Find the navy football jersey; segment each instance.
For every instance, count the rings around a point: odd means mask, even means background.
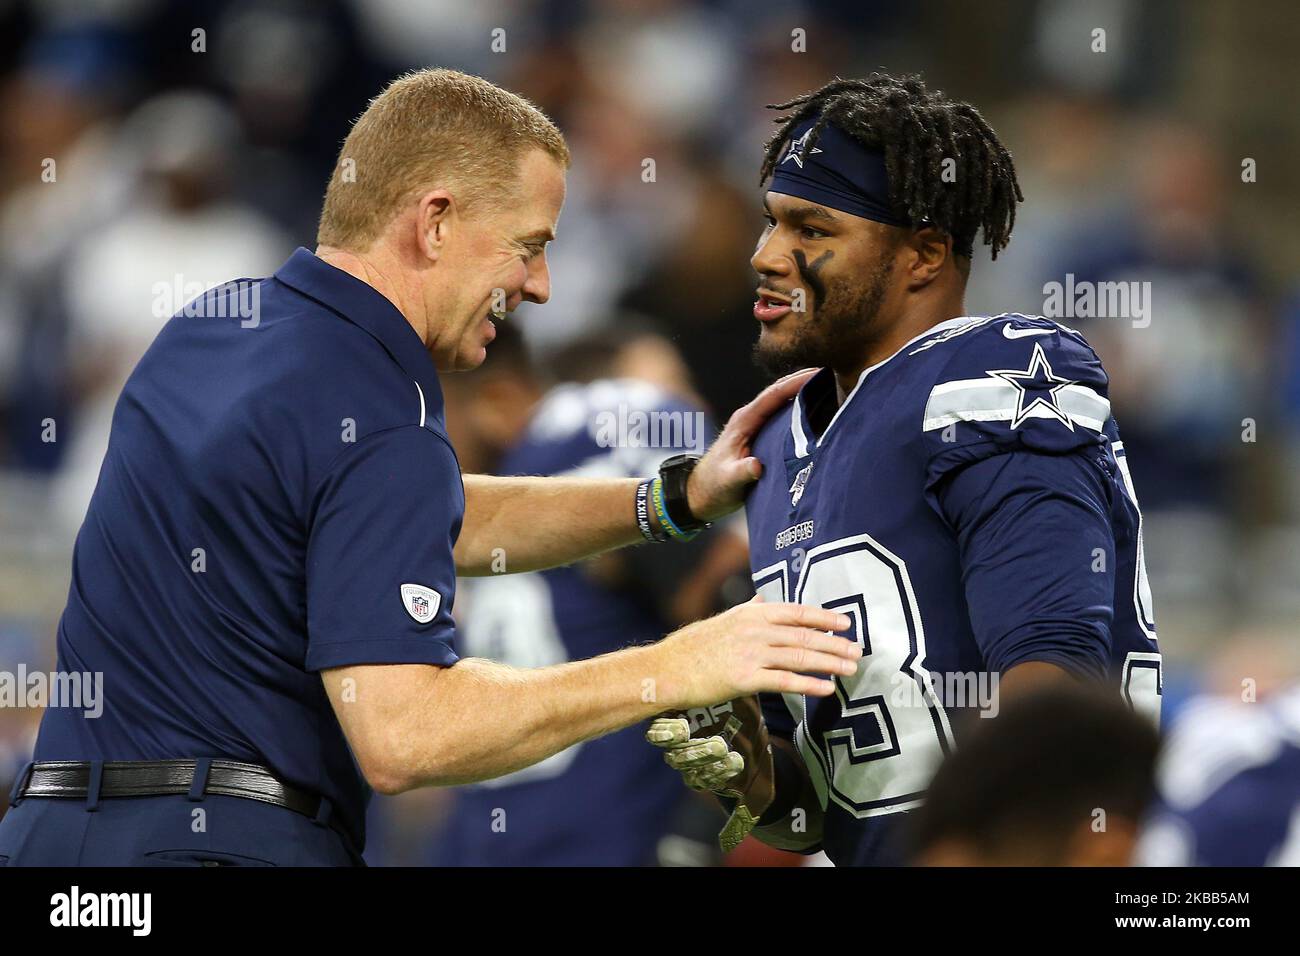
[[[1142,550],[1141,517],[1099,359],[1079,334],[1044,318],[1006,314],[942,322],[863,374],[838,409],[830,369],[811,378],[788,408],[768,420],[754,449],[766,468],[746,506],[754,587],[768,601],[793,601],[840,610],[854,622],[845,636],[862,644],[864,655],[855,675],[837,679],[834,697],[765,696],[764,709],[773,733],[792,739],[807,764],[826,814],[822,847],[836,864],[900,863],[900,821],[919,804],[937,764],[955,744],[963,718],[996,711],[996,676],[1023,661],[1049,661],[1087,678],[1109,681],[1135,708],[1159,720],[1160,663]]]
[[[1244,703],[1207,697],[1187,705],[1173,724],[1161,756],[1157,774],[1158,801],[1143,829],[1137,852],[1138,863],[1157,866],[1300,866],[1300,686],[1266,702]]]
[[[680,776],[665,765],[660,751],[644,743],[644,727],[635,726],[571,747],[517,773],[458,790],[448,822],[436,839],[431,861],[437,865],[642,865],[654,862],[656,846],[673,822],[675,808],[690,794],[681,787]],[[466,609],[457,637],[459,653],[523,667],[537,667],[584,659],[661,638],[672,626],[660,615],[644,586],[616,586],[596,579],[586,567],[577,565],[538,572],[462,579],[457,602]],[[604,380],[585,385],[567,384],[552,390],[540,404],[523,439],[506,456],[498,470],[503,475],[558,475],[592,477],[631,477],[653,475],[664,458],[686,451],[700,452],[713,435],[703,414],[648,384],[630,380]]]

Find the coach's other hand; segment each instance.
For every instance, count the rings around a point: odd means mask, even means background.
[[[781,603],[766,604],[757,597],[747,603],[677,630],[658,645],[664,663],[660,702],[668,709],[683,710],[760,692],[791,693],[825,697],[835,692],[833,682],[814,675],[849,675],[855,672],[862,654],[858,643],[826,632],[847,630],[851,621],[842,614],[810,606]]]
[[[767,387],[753,400],[733,413],[723,430],[691,474],[688,485],[687,495],[692,514],[705,521],[713,521],[737,509],[743,502],[748,489],[762,474],[762,464],[750,454],[752,442],[764,422],[792,399],[805,382],[816,373],[818,369],[805,369],[783,377]]]

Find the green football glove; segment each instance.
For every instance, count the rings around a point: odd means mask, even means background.
[[[774,793],[774,775],[770,744],[758,697],[750,696],[715,705],[663,716],[654,720],[646,734],[647,741],[662,748],[668,765],[682,774],[684,782],[693,790],[713,792],[732,813],[718,838],[724,853],[732,851],[753,828],[772,801]]]

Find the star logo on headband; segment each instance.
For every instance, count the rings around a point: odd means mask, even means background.
[[[811,126],[804,134],[791,142],[790,147],[782,162],[786,162],[792,159],[801,170],[806,157],[824,152],[820,148],[813,146],[809,149],[809,139],[812,133]]]

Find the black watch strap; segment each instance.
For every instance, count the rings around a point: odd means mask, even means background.
[[[690,534],[708,527],[709,523],[699,519],[691,512],[687,494],[687,486],[690,475],[700,460],[700,456],[683,454],[671,457],[662,462],[659,473],[662,485],[665,506],[670,520],[683,533]]]

